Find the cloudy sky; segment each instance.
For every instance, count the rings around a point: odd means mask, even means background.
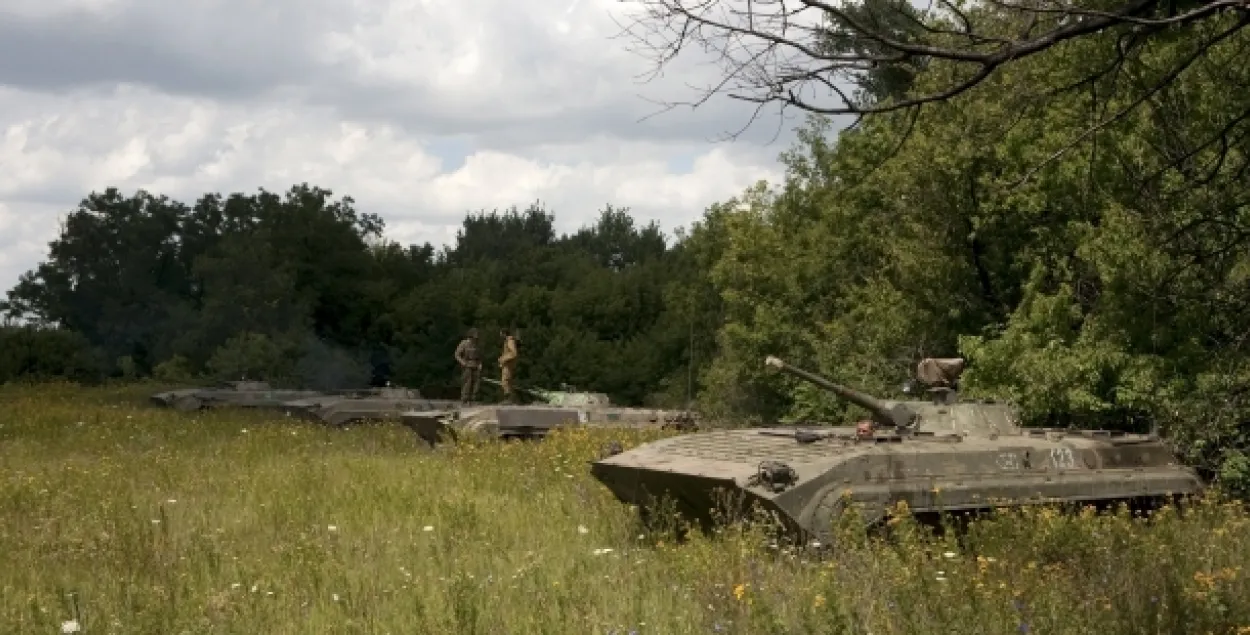
[[[588,223],[606,203],[629,206],[639,220],[659,219],[667,231],[699,217],[706,205],[733,195],[760,178],[778,179],[777,155],[790,144],[797,120],[763,119],[734,142],[716,139],[748,122],[750,106],[720,98],[695,110],[678,109],[638,122],[658,109],[656,101],[692,99],[690,84],[704,85],[715,79],[715,68],[690,63],[646,84],[639,78],[650,66],[617,35],[631,8],[618,0],[298,0],[2,0],[0,19],[0,291],[11,288],[20,273],[35,266],[58,231],[58,220],[89,192],[113,185],[128,193],[143,188],[189,202],[202,193],[279,189],[304,181],[355,197],[359,209],[382,214],[392,240],[443,244],[452,239],[465,212],[545,201],[563,231]]]

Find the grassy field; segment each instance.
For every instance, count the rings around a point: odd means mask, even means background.
[[[190,415],[153,409],[142,401],[150,389],[80,389],[70,386],[0,387],[0,632],[8,634],[72,632],[74,620],[82,633],[545,633],[752,633],[1250,633],[1250,521],[1239,506],[1209,501],[1188,509],[1183,519],[1166,509],[1148,526],[1121,515],[1062,516],[1044,509],[976,523],[962,540],[929,538],[904,516],[890,542],[849,538],[831,559],[772,549],[757,531],[733,527],[677,545],[663,533],[649,533],[589,475],[587,463],[609,437],[638,442],[639,436],[572,431],[542,443],[487,444],[426,450],[402,427],[370,427],[339,431],[240,411]]]

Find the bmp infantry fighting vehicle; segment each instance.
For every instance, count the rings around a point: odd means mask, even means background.
[[[509,440],[518,439],[540,439],[556,428],[569,426],[651,428],[671,429],[686,431],[697,429],[697,415],[685,411],[659,410],[606,406],[564,407],[537,405],[495,405],[470,406],[458,409],[435,409],[405,412],[402,417],[403,423],[414,430],[420,438],[433,446],[445,440],[453,441],[466,437]]]
[[[447,409],[414,410],[403,414],[403,422],[433,447],[445,439],[453,441],[463,437],[474,437],[484,439],[541,439],[554,428],[579,425],[595,427],[656,427],[686,431],[697,429],[698,416],[687,411],[648,409],[612,406],[607,395],[603,393],[568,391],[552,391],[530,388],[517,388],[544,403],[527,405],[493,404]]]
[[[275,389],[265,381],[224,381],[215,387],[182,389],[158,393],[151,396],[151,401],[157,405],[165,407],[171,407],[181,411],[193,411],[207,408],[226,407],[265,408],[281,408],[284,403],[293,400],[315,397],[324,394],[314,390],[284,389]]]
[[[283,407],[288,415],[335,426],[341,426],[364,421],[397,421],[405,411],[417,409],[423,410],[450,409],[458,402],[447,400],[433,400],[424,398],[417,389],[389,387],[352,391],[334,395],[320,395],[284,403]]]
[[[660,440],[592,462],[591,472],[623,502],[638,505],[645,515],[658,498],[668,498],[686,518],[707,523],[715,507],[734,497],[775,512],[789,531],[803,539],[829,543],[834,522],[850,503],[857,506],[860,519],[870,526],[882,521],[893,504],[902,500],[921,518],[943,511],[958,512],[1049,502],[1102,503],[1148,501],[1197,493],[1203,485],[1194,471],[1179,464],[1171,450],[1156,435],[1021,427],[1014,407],[991,400],[958,401],[958,377],[964,367],[963,359],[926,359],[919,364],[917,376],[930,398],[901,401],[879,400],[769,357],[767,364],[827,390],[869,411],[871,418],[852,427],[782,427],[708,431]]]
[[[610,406],[610,399],[607,394],[594,392],[577,391],[566,385],[560,391],[554,391],[540,388],[520,387],[515,388],[516,391],[528,395],[534,399],[547,405],[559,407],[569,407]],[[494,379],[482,378],[488,383],[502,387],[502,383]]]

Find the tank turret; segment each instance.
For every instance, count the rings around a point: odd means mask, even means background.
[[[918,416],[914,410],[902,403],[889,404],[866,394],[833,382],[820,376],[790,365],[775,356],[769,356],[766,360],[766,364],[825,389],[869,411],[874,422],[879,426],[892,427],[900,433],[912,428]]]

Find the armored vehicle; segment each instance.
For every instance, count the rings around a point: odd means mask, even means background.
[[[461,408],[404,412],[402,417],[403,423],[414,430],[420,438],[433,446],[445,439],[452,441],[467,437],[483,439],[542,439],[554,428],[581,425],[593,427],[654,427],[684,431],[698,429],[698,415],[684,411],[601,406],[502,405],[497,404]]]
[[[158,393],[149,398],[154,404],[165,407],[172,407],[181,411],[190,411],[227,406],[253,408],[281,408],[284,403],[291,400],[315,397],[324,394],[318,391],[293,389],[275,389],[266,382],[260,381],[226,381],[212,387],[183,389]]]
[[[516,391],[529,396],[535,400],[551,406],[564,407],[610,406],[610,398],[604,393],[578,391],[565,384],[560,391],[556,391],[532,387],[516,387]],[[501,382],[487,378],[482,379],[488,383],[502,387]]]
[[[585,425],[595,427],[658,427],[666,429],[688,430],[697,429],[697,415],[687,411],[651,409],[612,406],[609,397],[604,393],[577,391],[567,386],[561,391],[517,387],[517,392],[527,395],[538,402],[526,405],[510,404],[494,404],[463,406],[456,408],[435,408],[405,412],[402,421],[433,447],[444,439],[454,440],[464,437],[507,439],[540,439],[554,428],[572,425]],[[498,381],[483,378],[489,383],[501,385]]]
[[[456,401],[425,399],[417,389],[389,387],[350,391],[333,395],[319,395],[303,399],[288,401],[282,405],[288,415],[335,426],[341,426],[364,421],[398,421],[403,412],[416,409],[421,410],[451,409]]]
[[[917,381],[929,397],[902,401],[882,401],[769,357],[767,364],[827,390],[869,411],[870,418],[851,427],[781,427],[713,430],[659,440],[592,462],[591,473],[625,503],[638,505],[645,515],[656,500],[668,498],[686,518],[707,524],[713,509],[736,497],[736,505],[756,503],[776,514],[790,532],[805,540],[829,543],[834,522],[850,503],[856,505],[862,521],[873,526],[885,518],[891,505],[903,500],[919,516],[1049,502],[1109,503],[1116,502],[1157,502],[1165,497],[1195,494],[1204,487],[1194,470],[1180,465],[1175,455],[1157,436],[1098,430],[1024,428],[1013,406],[992,400],[960,401],[956,391],[964,363],[962,359],[926,359],[918,366]]]

